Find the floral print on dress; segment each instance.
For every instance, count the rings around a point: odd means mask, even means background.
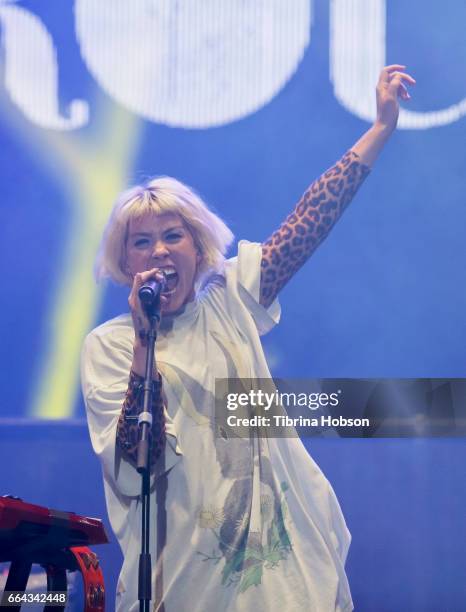
[[[286,482],[282,482],[278,499],[274,501],[270,494],[261,494],[260,499],[260,509],[262,525],[266,527],[265,534],[258,531],[248,531],[250,526],[250,517],[247,512],[239,519],[235,520],[236,530],[240,535],[239,539],[240,545],[235,547],[222,540],[219,528],[225,517],[224,509],[209,506],[199,511],[198,520],[199,526],[204,529],[211,529],[217,540],[218,544],[210,554],[201,551],[197,551],[203,562],[211,562],[217,564],[224,559],[225,563],[222,572],[222,585],[228,587],[232,585],[238,585],[238,592],[242,593],[252,586],[257,586],[261,583],[264,570],[270,570],[276,568],[280,562],[286,560],[291,551],[292,545],[285,524],[287,509],[285,494],[289,487]]]

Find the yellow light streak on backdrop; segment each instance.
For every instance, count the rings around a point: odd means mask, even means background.
[[[68,177],[66,184],[67,193],[71,207],[71,231],[62,262],[56,293],[47,324],[47,347],[44,360],[39,372],[30,413],[35,417],[56,419],[72,416],[73,407],[79,383],[79,364],[81,347],[84,337],[93,325],[101,301],[102,289],[93,282],[92,273],[94,259],[105,224],[115,197],[125,187],[134,152],[137,148],[141,120],[112,104],[104,114],[106,118],[96,141],[90,143],[79,143],[68,133],[55,134],[51,148],[60,158]]]
[[[56,267],[55,294],[51,296],[45,327],[45,344],[39,357],[27,412],[31,416],[46,419],[71,418],[79,386],[80,351],[84,337],[93,326],[101,302],[102,288],[93,281],[93,263],[104,227],[116,196],[126,185],[138,148],[143,121],[105,98],[93,101],[93,130],[89,127],[78,132],[55,132],[38,128],[25,119],[2,92],[0,99],[3,121],[21,143],[31,151],[36,161],[62,190],[69,208],[69,230],[62,257]],[[44,203],[44,214],[48,213]]]

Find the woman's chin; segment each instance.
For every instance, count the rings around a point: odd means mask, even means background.
[[[162,315],[173,315],[180,314],[184,309],[186,305],[189,300],[187,299],[183,301],[176,299],[176,295],[172,295],[170,296],[162,296],[161,311]]]
[[[161,303],[161,313],[164,314],[170,314],[175,313],[177,309],[177,305],[171,303],[171,300],[167,299],[165,302]]]
[[[184,297],[176,288],[174,291],[170,293],[162,294],[161,299],[161,313],[164,315],[168,315],[175,316],[182,313],[188,303],[194,300],[195,296],[194,288],[188,295]]]

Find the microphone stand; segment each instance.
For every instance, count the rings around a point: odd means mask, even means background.
[[[141,475],[142,532],[141,545],[141,551],[139,559],[138,592],[138,597],[140,604],[139,608],[140,612],[150,612],[151,590],[151,556],[149,551],[150,531],[150,435],[152,423],[152,415],[151,408],[152,404],[154,357],[155,343],[157,335],[157,328],[160,321],[160,292],[150,304],[141,299],[141,302],[150,324],[147,340],[146,365],[144,383],[143,410],[138,418],[139,428],[139,436],[137,452],[137,470]]]

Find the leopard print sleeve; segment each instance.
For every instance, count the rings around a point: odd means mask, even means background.
[[[370,171],[370,168],[359,161],[359,156],[350,149],[338,162],[310,185],[292,212],[280,227],[262,246],[260,303],[268,308],[280,291],[326,237],[349,203]]]
[[[135,466],[137,462],[138,426],[138,415],[142,412],[143,404],[143,393],[144,378],[131,371],[127,390],[121,413],[118,421],[116,442],[124,457]],[[165,431],[164,410],[162,392],[162,381],[159,373],[158,381],[154,381],[152,397],[152,411],[153,421],[150,436],[151,458],[150,463],[152,468],[163,451],[165,446]]]

